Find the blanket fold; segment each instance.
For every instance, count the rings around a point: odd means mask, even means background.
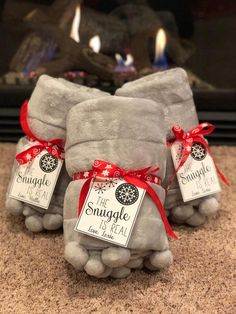
[[[166,156],[164,114],[161,106],[153,101],[135,98],[128,98],[111,96],[103,98],[88,100],[72,108],[68,114],[67,123],[67,136],[65,149],[66,167],[70,176],[79,171],[90,171],[94,160],[98,159],[108,161],[124,169],[138,169],[150,166],[160,166],[157,176],[165,178]],[[166,258],[163,265],[168,266],[172,260],[172,256],[169,250],[167,235],[157,207],[147,193],[142,204],[127,248],[122,248],[74,231],[75,224],[78,218],[78,199],[85,180],[81,179],[70,183],[66,191],[64,207],[64,224],[65,258],[77,269],[84,270],[89,274],[99,278],[104,276],[123,277],[128,275],[132,265],[142,265],[145,259],[149,260],[153,252],[159,252],[167,251]],[[165,191],[161,186],[150,183],[163,204],[165,198]],[[100,251],[101,259],[96,258],[96,262],[101,265],[94,270],[90,259],[95,256],[90,252],[94,250]],[[134,259],[139,261],[129,263]],[[155,261],[153,267],[158,264],[154,258]],[[134,257],[131,256],[134,251]],[[106,267],[110,268],[109,272]]]

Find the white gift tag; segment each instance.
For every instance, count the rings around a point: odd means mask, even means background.
[[[193,142],[192,149],[190,154],[183,166],[178,170],[177,176],[184,203],[185,202],[196,199],[219,192],[221,190],[217,174],[214,163],[211,156],[208,152],[206,148],[202,143],[198,142]],[[171,152],[174,165],[176,170],[181,159],[182,155],[183,146],[181,141],[175,141],[171,147]]]
[[[9,196],[15,199],[46,209],[48,208],[51,200],[58,177],[63,163],[62,159],[58,159],[51,155],[44,149],[40,154],[35,157],[32,161],[26,164],[20,165],[17,166],[13,181],[10,190]],[[23,148],[25,149],[31,147],[28,145]]]
[[[130,184],[123,180],[118,178],[105,179],[97,178],[92,183],[75,228],[76,231],[89,235],[96,238],[122,246],[127,247],[138,213],[146,191],[143,189]]]

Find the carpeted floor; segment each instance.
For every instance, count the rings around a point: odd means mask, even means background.
[[[61,232],[37,234],[33,235],[25,229],[23,219],[11,217],[4,208],[4,197],[8,181],[15,148],[13,144],[0,144],[0,200],[1,204],[0,237],[0,250],[1,254],[0,263],[0,312],[5,314],[12,313],[64,313],[68,314],[77,313],[207,313],[224,313],[231,314],[236,313],[235,268],[236,253],[235,248],[236,187],[235,183],[236,177],[236,148],[228,147],[213,148],[215,159],[232,184],[232,189],[223,187],[222,200],[222,209],[219,214],[200,228],[196,229],[185,227],[174,227],[180,237],[180,241],[171,241],[171,246],[175,259],[170,269],[157,273],[150,273],[142,271],[134,272],[129,278],[122,280],[93,280],[83,273],[77,273],[63,260],[63,240]]]

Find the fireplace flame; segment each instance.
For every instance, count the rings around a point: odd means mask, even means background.
[[[79,34],[79,30],[81,15],[81,10],[79,4],[76,8],[74,18],[72,24],[71,30],[70,37],[78,43],[80,41]]]
[[[127,73],[135,73],[136,71],[136,70],[133,64],[134,60],[133,56],[131,54],[127,54],[126,57],[126,59],[123,59],[121,55],[118,53],[116,53],[115,56],[117,63],[117,65],[115,69],[115,72],[118,72],[123,74]]]
[[[115,56],[115,58],[118,64],[120,64],[124,63],[122,56],[120,54],[116,53]]]
[[[127,54],[126,59],[124,62],[125,66],[129,66],[133,65],[134,59],[132,55],[131,54]]]
[[[116,60],[118,64],[119,65],[123,65],[124,67],[128,67],[133,65],[134,59],[132,55],[131,54],[127,54],[126,59],[125,61],[119,53],[116,53],[115,56]]]
[[[156,36],[155,53],[155,62],[156,62],[162,58],[165,50],[166,45],[166,41],[167,41],[165,32],[161,27],[157,32]]]
[[[99,36],[97,35],[96,35],[90,39],[89,44],[89,48],[90,46],[95,53],[99,53],[99,52],[101,48],[101,41]]]

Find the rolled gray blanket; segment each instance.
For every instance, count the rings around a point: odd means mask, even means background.
[[[56,79],[43,74],[39,79],[28,103],[28,124],[33,134],[37,137],[48,141],[57,138],[65,139],[66,135],[66,120],[67,112],[76,104],[88,99],[104,96],[107,94],[98,90],[77,85],[66,81],[62,79]],[[64,165],[59,176],[49,208],[47,210],[28,204],[22,202],[9,197],[7,192],[6,201],[6,208],[14,214],[24,214],[26,227],[33,232],[41,232],[43,229],[52,230],[59,229],[62,225],[63,203],[65,190],[70,181],[70,179],[66,172]],[[30,142],[24,137],[19,142],[17,146],[17,154],[23,150],[23,146]],[[10,187],[16,167],[19,165],[15,162],[13,166],[12,175],[9,186]]]
[[[173,137],[172,127],[177,124],[187,132],[199,124],[198,118],[193,100],[192,92],[189,85],[186,72],[180,68],[176,68],[170,70],[156,73],[126,84],[115,92],[117,96],[137,97],[152,100],[163,105],[165,113],[165,120],[167,131],[166,136],[167,140]],[[184,203],[180,191],[177,179],[176,177],[171,188],[168,192],[166,199],[165,206],[168,211],[170,211],[170,218],[177,223],[186,223],[193,226],[197,226],[205,222],[205,216],[209,216],[217,212],[219,208],[219,204],[216,195],[205,197],[189,202]],[[166,188],[174,172],[174,167],[170,151],[169,149],[167,156],[167,163],[166,176],[164,181],[164,185]]]
[[[66,158],[66,167],[70,176],[80,171],[87,171],[91,169],[94,161],[98,159],[108,161],[124,169],[138,169],[157,164],[160,168],[157,174],[163,179],[165,175],[166,149],[165,140],[164,115],[161,106],[152,101],[133,98],[126,98],[111,96],[110,97],[88,100],[70,110],[67,120],[67,136],[65,152]],[[79,270],[84,270],[89,274],[98,278],[110,276],[117,278],[122,278],[128,276],[131,268],[141,267],[146,259],[156,269],[168,266],[172,261],[172,255],[169,249],[166,231],[156,205],[146,192],[127,248],[123,248],[95,238],[85,235],[74,230],[78,217],[78,199],[85,179],[70,182],[66,192],[64,206],[64,226],[65,256],[66,260]],[[150,184],[163,203],[166,193],[160,185]]]

